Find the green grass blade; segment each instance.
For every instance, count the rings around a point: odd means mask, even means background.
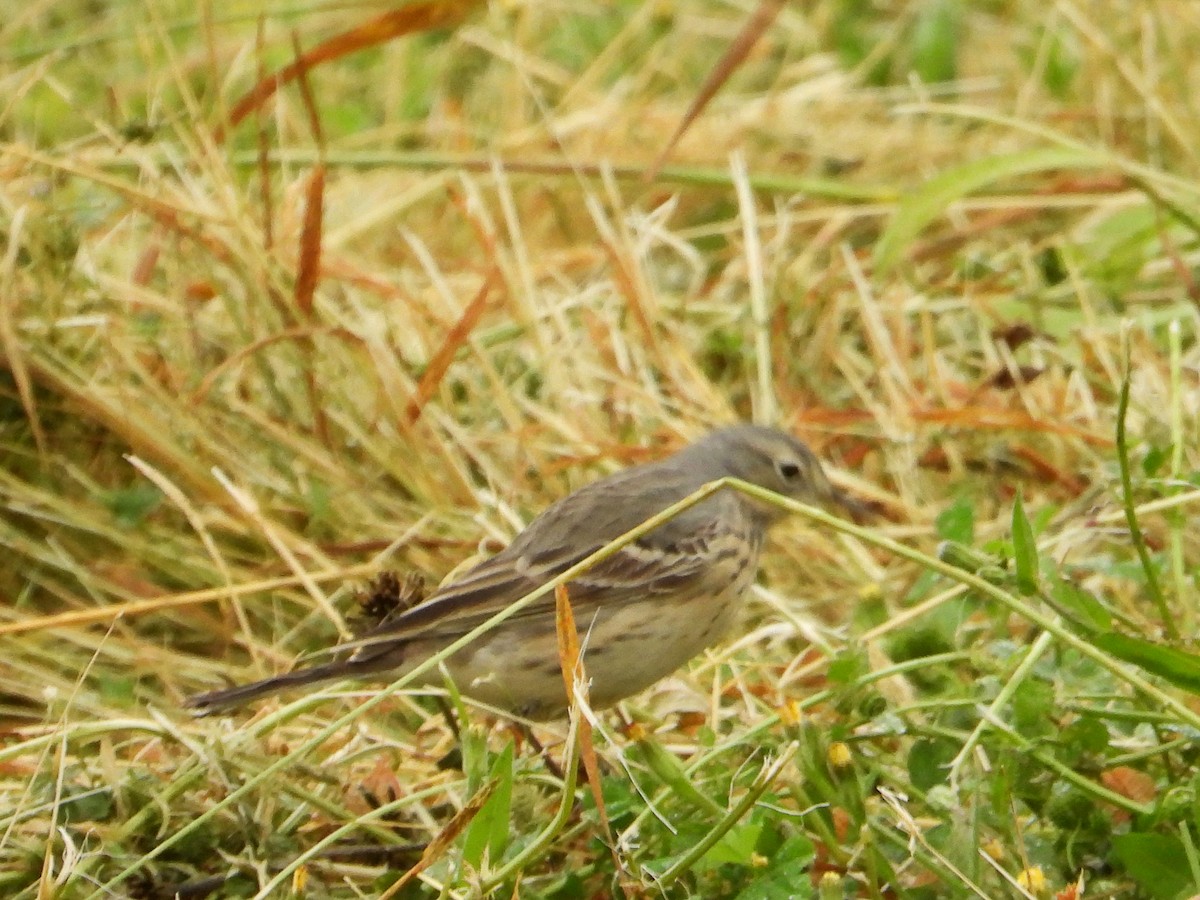
[[[1011,154],[988,157],[970,162],[943,172],[909,194],[900,203],[876,246],[874,260],[876,276],[882,276],[893,267],[915,238],[930,224],[944,213],[950,205],[994,183],[1023,175],[1051,170],[1092,169],[1106,165],[1104,158],[1098,154],[1069,148],[1044,148]]]

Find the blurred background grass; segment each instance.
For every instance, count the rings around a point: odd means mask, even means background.
[[[247,897],[340,825],[391,799],[382,823],[348,834],[360,856],[311,857],[304,894],[351,897],[392,882],[492,774],[506,787],[488,809],[490,845],[433,844],[429,866],[401,895],[469,896],[473,887],[546,898],[660,890],[683,896],[937,896],[1062,891],[1084,874],[1089,896],[1173,896],[1200,886],[1191,725],[1018,617],[867,541],[794,522],[777,533],[741,636],[603,720],[597,742],[616,864],[590,796],[541,844],[563,786],[528,748],[506,757],[507,729],[478,712],[458,740],[426,699],[398,696],[229,802],[170,846],[162,842],[354,706],[354,699],[263,708],[250,725],[185,719],[177,704],[187,693],[276,671],[336,640],[354,606],[346,589],[382,566],[442,577],[475,553],[494,551],[551,500],[612,469],[661,455],[718,422],[771,420],[809,440],[843,484],[884,511],[875,531],[927,551],[947,539],[1008,559],[1012,498],[1022,493],[1048,585],[1084,589],[1133,635],[1195,634],[1197,420],[1195,8],[1191,3],[827,2],[785,6],[651,182],[642,179],[755,7],[745,3],[488,4],[455,26],[387,42],[314,68],[308,75],[324,144],[319,146],[295,82],[217,142],[229,110],[254,83],[307,49],[380,13],[363,4],[192,5],[150,3],[29,3],[0,23],[0,229],[0,542],[3,609],[0,884],[10,896],[114,896],[131,889],[165,897],[182,882]],[[1154,577],[1134,554],[1123,508],[1115,433],[1127,343],[1132,491]],[[319,279],[309,309],[297,284],[317,159],[324,155]],[[211,599],[118,618],[105,612],[201,590]],[[97,615],[101,622],[29,626],[39,615]],[[461,772],[436,766],[459,742]],[[1155,575],[1170,617],[1151,602]]]

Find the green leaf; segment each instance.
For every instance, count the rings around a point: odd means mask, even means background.
[[[940,543],[937,549],[937,558],[954,567],[976,575],[994,583],[1003,583],[1009,580],[1005,570],[992,555],[975,550],[961,543],[946,540]]]
[[[951,506],[946,508],[937,516],[936,523],[937,532],[942,539],[955,542],[969,546],[974,543],[974,506],[966,497],[959,496]]]
[[[951,204],[997,181],[1030,173],[1058,169],[1088,169],[1104,167],[1107,163],[1101,155],[1089,151],[1055,147],[1051,147],[975,160],[947,171],[908,193],[898,206],[895,213],[877,244],[874,256],[875,274],[881,275],[891,268],[914,238],[932,222],[944,214]]]
[[[1047,246],[1036,257],[1037,265],[1041,273],[1042,278],[1046,285],[1053,286],[1063,283],[1068,279],[1070,275],[1068,262],[1064,259],[1063,247],[1055,246]]]
[[[1038,584],[1038,561],[1036,541],[1031,527],[1025,513],[1020,493],[1014,501],[1012,516],[1012,536],[1016,582],[1018,589],[1027,596],[1036,593]]]
[[[134,676],[103,673],[96,676],[96,686],[105,703],[120,707],[130,706],[134,703],[136,695],[135,691],[138,681]]]
[[[157,487],[142,482],[138,482],[129,487],[106,492],[103,496],[103,501],[119,524],[124,527],[131,528],[140,525],[161,503],[163,496]]]
[[[849,648],[839,653],[830,663],[827,668],[827,678],[832,682],[838,684],[849,684],[856,681],[869,671],[869,665],[864,653],[855,648]]]
[[[753,856],[763,829],[763,823],[760,819],[742,822],[732,827],[701,857],[699,865],[703,868],[711,869],[724,864],[731,864],[749,866],[753,864]]]
[[[1043,81],[1046,87],[1055,98],[1061,100],[1066,98],[1068,91],[1080,68],[1080,61],[1078,48],[1073,38],[1073,32],[1065,29],[1059,29],[1050,36],[1043,68]]]
[[[926,791],[947,780],[949,764],[954,760],[959,748],[954,742],[941,739],[921,739],[914,743],[908,755],[907,764],[910,780],[919,791]]]
[[[1194,893],[1197,887],[1192,881],[1186,852],[1180,840],[1172,836],[1143,833],[1131,833],[1112,837],[1113,855],[1133,880],[1151,897],[1157,900],[1173,900],[1184,895]]]
[[[326,522],[330,520],[333,508],[333,500],[330,485],[322,479],[314,476],[307,480],[305,493],[310,520],[314,522]]]
[[[460,746],[462,762],[461,768],[467,779],[467,794],[475,794],[487,778],[490,768],[486,734],[481,726],[466,719],[459,719],[469,723],[460,730]]]
[[[1045,682],[1029,679],[1020,684],[1013,695],[1012,704],[1012,723],[1016,730],[1024,736],[1034,738],[1048,735],[1052,730],[1057,705],[1053,687]]]
[[[1112,626],[1111,615],[1105,606],[1092,594],[1067,579],[1055,579],[1050,591],[1050,598],[1057,611],[1087,631],[1110,631]]]
[[[1095,646],[1120,659],[1138,666],[1147,672],[1159,676],[1184,689],[1200,695],[1200,657],[1172,647],[1156,644],[1144,639],[1114,632],[1093,635],[1092,641]]]
[[[767,868],[756,875],[752,883],[736,895],[736,900],[798,900],[814,896],[808,872],[815,858],[815,848],[812,842],[803,836],[798,835],[788,839],[770,858]]]
[[[1120,304],[1123,294],[1135,284],[1148,260],[1157,253],[1161,225],[1159,211],[1150,203],[1115,210],[1092,227],[1083,239],[1087,242],[1080,249],[1080,256],[1089,279],[1094,280],[1098,289]]]
[[[686,773],[677,757],[668,751],[652,738],[646,737],[638,741],[630,747],[629,752],[643,763],[664,784],[680,799],[706,812],[721,814],[725,813],[725,808],[715,800],[700,791]]]
[[[1166,447],[1151,447],[1142,462],[1142,467],[1144,475],[1149,478],[1154,477],[1166,462],[1170,459],[1173,449],[1170,445]]]
[[[930,84],[952,81],[957,77],[956,55],[958,38],[959,0],[926,0],[919,12],[913,36],[913,67],[923,82]]]
[[[481,865],[486,851],[488,860],[493,863],[502,858],[508,838],[512,791],[514,747],[511,740],[496,757],[491,768],[490,777],[497,780],[497,787],[471,822],[465,834],[463,848],[463,860],[477,871]]]
[[[1043,816],[1058,827],[1072,831],[1086,828],[1090,816],[1096,812],[1095,799],[1072,783],[1065,781],[1055,781],[1042,812]]]
[[[1056,757],[1069,767],[1076,768],[1086,756],[1101,753],[1109,747],[1111,738],[1107,728],[1100,720],[1088,716],[1075,720],[1060,731],[1057,738],[1058,746],[1055,752]]]
[[[64,825],[87,822],[103,822],[109,820],[116,811],[111,787],[85,788],[78,786],[69,786],[57,805],[59,824]]]

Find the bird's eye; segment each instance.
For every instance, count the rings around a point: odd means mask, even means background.
[[[800,477],[801,473],[801,468],[797,463],[790,461],[781,461],[777,463],[777,469],[781,477],[786,481],[791,481]]]

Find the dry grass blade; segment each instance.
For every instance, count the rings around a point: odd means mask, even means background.
[[[264,248],[270,250],[274,245],[274,208],[272,184],[273,180],[269,159],[271,147],[265,104],[261,103],[254,108],[257,125],[257,143],[259,190],[261,213],[261,228]],[[255,37],[255,59],[258,82],[263,83],[266,79],[266,65],[264,56],[265,26],[265,17],[259,16]],[[323,154],[324,148],[323,144],[318,150]]]
[[[294,293],[296,307],[307,320],[312,318],[315,291],[320,271],[326,171],[324,160],[324,138],[316,105],[307,76],[307,68],[298,62],[298,79],[310,130],[318,149],[318,160],[311,173],[305,193],[305,211],[301,235]],[[300,55],[298,39],[293,33],[293,42],[298,58]]]
[[[578,731],[579,753],[606,840],[613,856],[614,865],[619,873],[625,871],[616,848],[604,800],[599,765],[594,744],[594,732],[589,718],[587,678],[578,632],[569,596],[569,584],[559,584],[555,590],[555,620],[559,661],[568,703],[579,719]]]
[[[361,577],[375,572],[378,568],[373,563],[321,571],[306,572],[302,575],[284,576],[222,587],[198,590],[128,602],[112,604],[101,608],[80,610],[36,617],[0,624],[0,636],[50,630],[120,620],[167,610],[226,600],[253,594],[273,591],[310,582],[339,581]]]
[[[300,326],[286,329],[263,337],[231,353],[219,364],[203,375],[192,396],[193,401],[198,403],[204,401],[216,382],[246,360],[253,357],[269,346],[280,343],[293,342],[300,344],[311,344],[317,335],[335,337],[344,341],[361,345],[361,339],[352,332],[342,329],[314,326]]]
[[[457,812],[428,845],[422,854],[420,860],[379,896],[379,900],[389,900],[394,897],[408,884],[441,858],[484,806],[499,785],[499,779],[491,779],[483,784],[462,809]]]
[[[297,78],[310,132],[318,149],[318,157],[305,190],[305,211],[300,237],[295,284],[293,293],[295,306],[305,321],[313,321],[315,294],[321,271],[322,245],[326,170],[324,161],[325,143],[319,115],[308,78],[308,68],[303,65],[298,36],[293,32],[292,37],[293,50],[297,59]],[[329,446],[330,438],[328,421],[317,379],[315,357],[317,351],[313,339],[300,341],[299,346],[306,357],[304,375],[315,431],[322,444]]]
[[[567,584],[561,584],[555,588],[555,620],[559,661],[568,703],[573,706],[579,700],[587,702],[587,693],[579,637],[569,597],[569,589]]]
[[[646,173],[645,181],[654,181],[681,138],[732,74],[744,61],[762,35],[769,27],[785,4],[786,0],[762,0],[754,12],[709,74],[655,162]]]
[[[234,128],[248,115],[259,107],[282,87],[301,76],[303,72],[339,58],[386,42],[400,36],[454,26],[464,20],[471,11],[480,5],[480,0],[431,0],[431,2],[408,4],[401,9],[385,12],[363,24],[326,40],[277,73],[263,79],[234,104],[229,115],[227,128]],[[224,131],[218,131],[219,140]]]
[[[446,335],[441,345],[430,360],[417,385],[415,393],[406,408],[407,423],[411,425],[419,419],[425,406],[433,396],[459,350],[480,321],[488,307],[491,293],[500,279],[500,271],[494,267],[485,278],[484,282],[454,325]]]
[[[0,268],[0,348],[3,352],[4,361],[16,385],[21,405],[30,424],[36,447],[40,455],[45,456],[48,450],[47,440],[38,412],[31,378],[14,325],[12,308],[14,293],[11,288],[18,251],[21,245],[21,233],[26,214],[26,208],[19,208],[12,217],[8,237],[8,242]]]

